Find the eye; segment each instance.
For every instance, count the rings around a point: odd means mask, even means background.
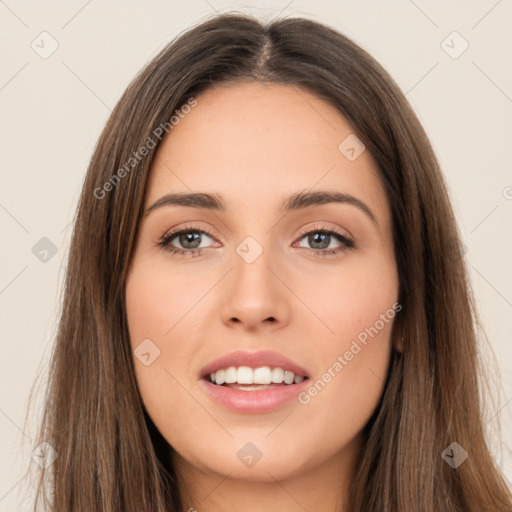
[[[328,256],[333,256],[337,254],[356,247],[355,241],[334,229],[323,226],[318,226],[313,229],[301,233],[301,240],[306,238],[307,243],[311,244],[311,248],[303,247],[301,244],[299,247],[306,249],[309,253],[319,257]],[[215,238],[208,231],[191,226],[185,226],[184,228],[171,230],[163,235],[156,245],[173,254],[184,255],[191,254],[193,257],[202,255],[202,249],[209,246],[200,246],[205,237],[212,240]],[[332,248],[332,243],[338,241],[338,246]],[[178,243],[181,247],[177,247],[174,243]]]
[[[347,236],[331,228],[331,229],[321,226],[308,231],[302,232],[301,240],[305,238],[307,243],[310,244],[311,248],[306,248],[308,252],[318,257],[329,256],[333,256],[339,253],[343,252],[356,246],[354,241]],[[333,248],[332,243],[337,241],[340,245]]]
[[[174,254],[186,255],[187,254],[192,254],[192,256],[198,256],[202,254],[202,250],[205,246],[201,246],[202,239],[205,237],[213,239],[213,235],[204,230],[198,229],[192,226],[187,226],[181,229],[175,230],[165,233],[157,244],[165,250]],[[181,247],[177,247],[171,244],[175,238]]]

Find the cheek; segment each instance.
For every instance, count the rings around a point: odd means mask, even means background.
[[[371,254],[364,258],[347,259],[346,263],[327,273],[308,279],[300,279],[299,295],[304,298],[315,314],[317,320],[316,331],[321,334],[326,346],[340,350],[352,339],[379,320],[381,314],[385,314],[397,300],[399,284],[396,270],[393,259]],[[379,321],[379,330],[383,331],[381,338],[385,338],[389,333],[386,327],[390,322],[383,327]]]
[[[127,280],[126,291],[126,304],[128,321],[133,344],[140,338],[151,337],[162,338],[166,336],[172,336],[172,331],[179,320],[200,300],[202,288],[194,285],[194,276],[175,271],[171,273],[169,269],[142,261],[140,264],[136,262]]]
[[[204,286],[190,286],[194,281],[193,276],[174,271],[152,264],[148,261],[136,259],[128,277],[126,285],[126,311],[136,376],[143,401],[150,415],[156,423],[161,422],[156,418],[166,416],[178,402],[182,411],[190,402],[178,383],[186,380],[188,367],[195,351],[194,343],[186,343],[187,339],[195,339],[188,316],[197,315],[198,304],[204,291]]]
[[[319,425],[334,422],[340,425],[340,431],[349,437],[361,430],[376,408],[383,391],[388,369],[392,345],[392,329],[394,321],[401,308],[398,302],[398,277],[391,259],[387,260],[381,257],[374,260],[367,259],[366,265],[357,264],[345,266],[341,272],[334,272],[328,280],[317,281],[315,286],[308,280],[303,292],[309,299],[320,319],[319,326],[322,335],[315,348],[318,372],[310,386],[299,398],[299,402],[304,406],[305,414],[320,419]]]

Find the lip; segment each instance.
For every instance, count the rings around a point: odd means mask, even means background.
[[[273,411],[281,407],[297,398],[298,394],[304,391],[305,387],[311,385],[308,378],[297,384],[285,385],[280,385],[274,388],[261,390],[249,391],[238,390],[214,384],[205,379],[201,379],[200,384],[211,398],[220,405],[230,410],[238,413],[253,414],[259,414]]]
[[[236,351],[225,355],[215,360],[204,367],[201,371],[200,378],[204,378],[210,374],[219,370],[233,366],[237,367],[242,366],[247,366],[254,369],[259,367],[268,366],[272,368],[279,367],[285,370],[289,370],[293,371],[295,375],[300,375],[306,377],[310,376],[306,369],[302,367],[285,356],[276,352],[270,351],[260,351],[256,352],[240,351]]]
[[[217,359],[205,366],[200,372],[200,384],[214,401],[226,408],[239,413],[254,414],[270,412],[292,401],[309,383],[310,373],[304,368],[283,355],[272,351],[249,352],[245,351],[235,351]],[[244,391],[218,385],[211,383],[208,379],[209,374],[231,366],[247,366],[253,368],[268,366],[272,368],[279,367],[305,377],[301,383],[286,385],[278,385],[274,388],[251,391]]]

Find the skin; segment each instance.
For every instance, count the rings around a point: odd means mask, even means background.
[[[144,405],[161,434],[176,451],[176,466],[186,509],[205,511],[260,511],[264,509],[340,511],[362,444],[360,433],[377,406],[383,390],[393,344],[391,320],[347,363],[307,405],[295,400],[274,411],[262,414],[241,414],[226,409],[209,398],[197,379],[202,368],[213,360],[234,350],[272,350],[282,353],[308,370],[314,381],[328,371],[362,331],[371,326],[398,301],[398,278],[392,242],[391,213],[375,162],[367,149],[351,162],[337,147],[353,130],[336,109],[309,92],[285,85],[251,83],[217,87],[197,97],[198,105],[175,126],[160,145],[150,173],[145,208],[169,192],[205,192],[222,195],[228,207],[223,212],[176,205],[157,208],[142,219],[126,285],[126,306],[132,349],[149,337],[161,354],[147,367],[135,358],[136,375]],[[331,203],[282,214],[280,207],[286,197],[296,192],[322,190],[352,194],[372,210],[376,223],[362,210],[350,204]],[[156,244],[171,228],[190,227],[211,232],[213,236],[201,235],[202,253],[197,256],[173,254]],[[356,242],[356,247],[323,258],[312,253],[328,250],[300,233],[333,228]],[[247,236],[252,236],[264,250],[250,265],[235,250]],[[253,467],[245,467],[236,454],[248,441],[256,445],[263,456]],[[170,244],[179,249],[195,247],[185,240],[175,237]],[[333,235],[329,250],[344,246]]]

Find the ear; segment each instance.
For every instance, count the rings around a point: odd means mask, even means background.
[[[402,353],[404,349],[404,338],[403,336],[405,331],[403,318],[399,314],[394,321],[392,334],[392,338],[393,348],[398,352]]]
[[[399,335],[398,335],[395,337],[395,341],[393,342],[393,346],[395,350],[401,353],[403,352],[403,336]]]

